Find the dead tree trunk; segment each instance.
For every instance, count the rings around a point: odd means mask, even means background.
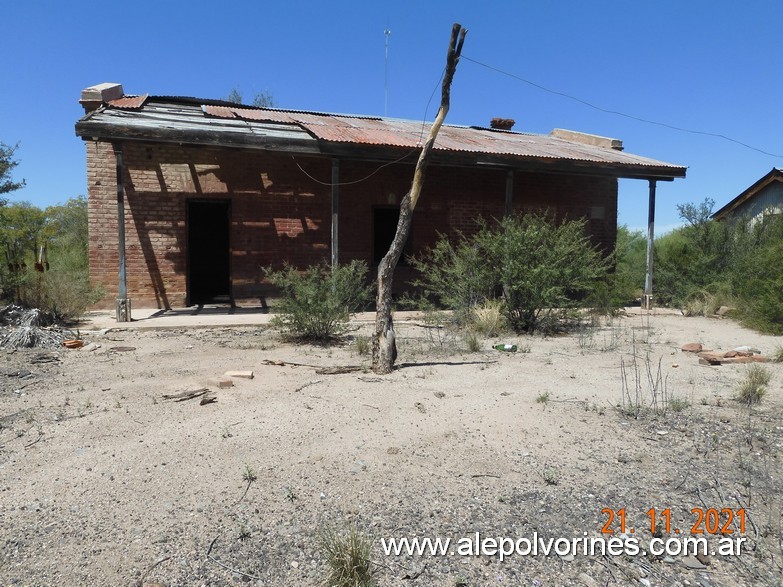
[[[379,264],[378,270],[375,331],[373,342],[373,372],[380,374],[391,373],[397,356],[396,341],[392,316],[392,289],[394,272],[409,234],[414,210],[422,189],[430,152],[449,109],[451,84],[461,52],[467,30],[459,24],[454,24],[451,35],[447,56],[446,69],[442,85],[442,97],[440,107],[427,139],[419,156],[410,190],[401,201],[399,219],[395,235],[388,251]]]

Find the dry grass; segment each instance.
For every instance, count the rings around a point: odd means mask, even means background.
[[[370,558],[372,543],[369,539],[359,533],[356,527],[352,526],[345,534],[339,534],[330,527],[321,531],[321,548],[328,567],[328,573],[323,585],[330,587],[370,587],[374,585],[372,565]]]

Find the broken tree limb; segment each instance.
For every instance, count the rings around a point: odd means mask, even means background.
[[[163,394],[163,399],[168,400],[173,400],[176,402],[180,402],[200,397],[210,392],[209,388],[201,388],[201,389],[185,391],[180,393],[174,394]]]
[[[388,251],[381,261],[378,269],[375,331],[373,341],[373,371],[378,374],[386,374],[392,371],[397,355],[396,341],[392,315],[392,288],[394,272],[409,234],[414,210],[421,193],[430,153],[450,106],[450,88],[467,31],[456,22],[453,26],[447,54],[446,70],[443,78],[441,104],[427,140],[424,144],[416,166],[410,191],[402,198],[396,233]]]

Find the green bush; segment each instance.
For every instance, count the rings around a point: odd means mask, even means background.
[[[441,235],[435,246],[421,257],[411,259],[411,263],[421,276],[413,282],[425,298],[432,299],[441,306],[451,309],[457,314],[456,318],[459,323],[470,322],[470,314],[475,307],[495,297],[496,276],[487,261],[486,251],[482,250],[474,239],[467,239],[460,236],[454,244],[446,236]]]
[[[278,271],[265,270],[266,275],[272,284],[280,289],[282,295],[278,303],[279,313],[273,320],[273,324],[280,328],[284,333],[297,339],[323,341],[344,334],[350,314],[360,309],[369,299],[369,288],[365,282],[367,267],[363,262],[354,261],[349,264],[331,268],[325,265],[313,265],[302,272],[289,265]]]
[[[484,222],[475,237],[462,238],[455,245],[443,236],[427,255],[414,264],[423,275],[416,283],[429,295],[467,321],[473,308],[494,298],[496,292],[500,292],[502,315],[512,330],[529,332],[556,327],[574,308],[585,307],[589,294],[606,275],[609,263],[585,235],[585,220],[558,222],[546,215],[531,214],[505,218],[492,227]]]
[[[546,215],[529,214],[504,218],[495,230],[485,226],[476,236],[476,242],[487,254],[488,265],[494,269],[498,285],[502,287],[505,317],[513,330],[530,332],[551,327],[567,316],[571,309],[585,306],[587,297],[597,283],[606,277],[609,262],[590,241],[585,232],[586,221],[580,220],[557,222]]]
[[[63,205],[52,206],[42,210],[26,202],[15,203],[0,209],[0,248],[4,249],[7,262],[0,267],[0,296],[26,306],[54,314],[59,320],[72,321],[78,319],[89,305],[96,302],[103,297],[103,291],[90,286],[88,268],[88,219],[86,198],[81,196],[69,200]],[[35,266],[43,246],[47,252],[42,268],[46,271],[36,271]],[[24,263],[22,270],[11,271],[7,265]]]

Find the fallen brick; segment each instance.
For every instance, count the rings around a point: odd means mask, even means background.
[[[252,370],[248,370],[246,371],[228,371],[224,373],[225,377],[235,378],[254,379],[254,374]]]

